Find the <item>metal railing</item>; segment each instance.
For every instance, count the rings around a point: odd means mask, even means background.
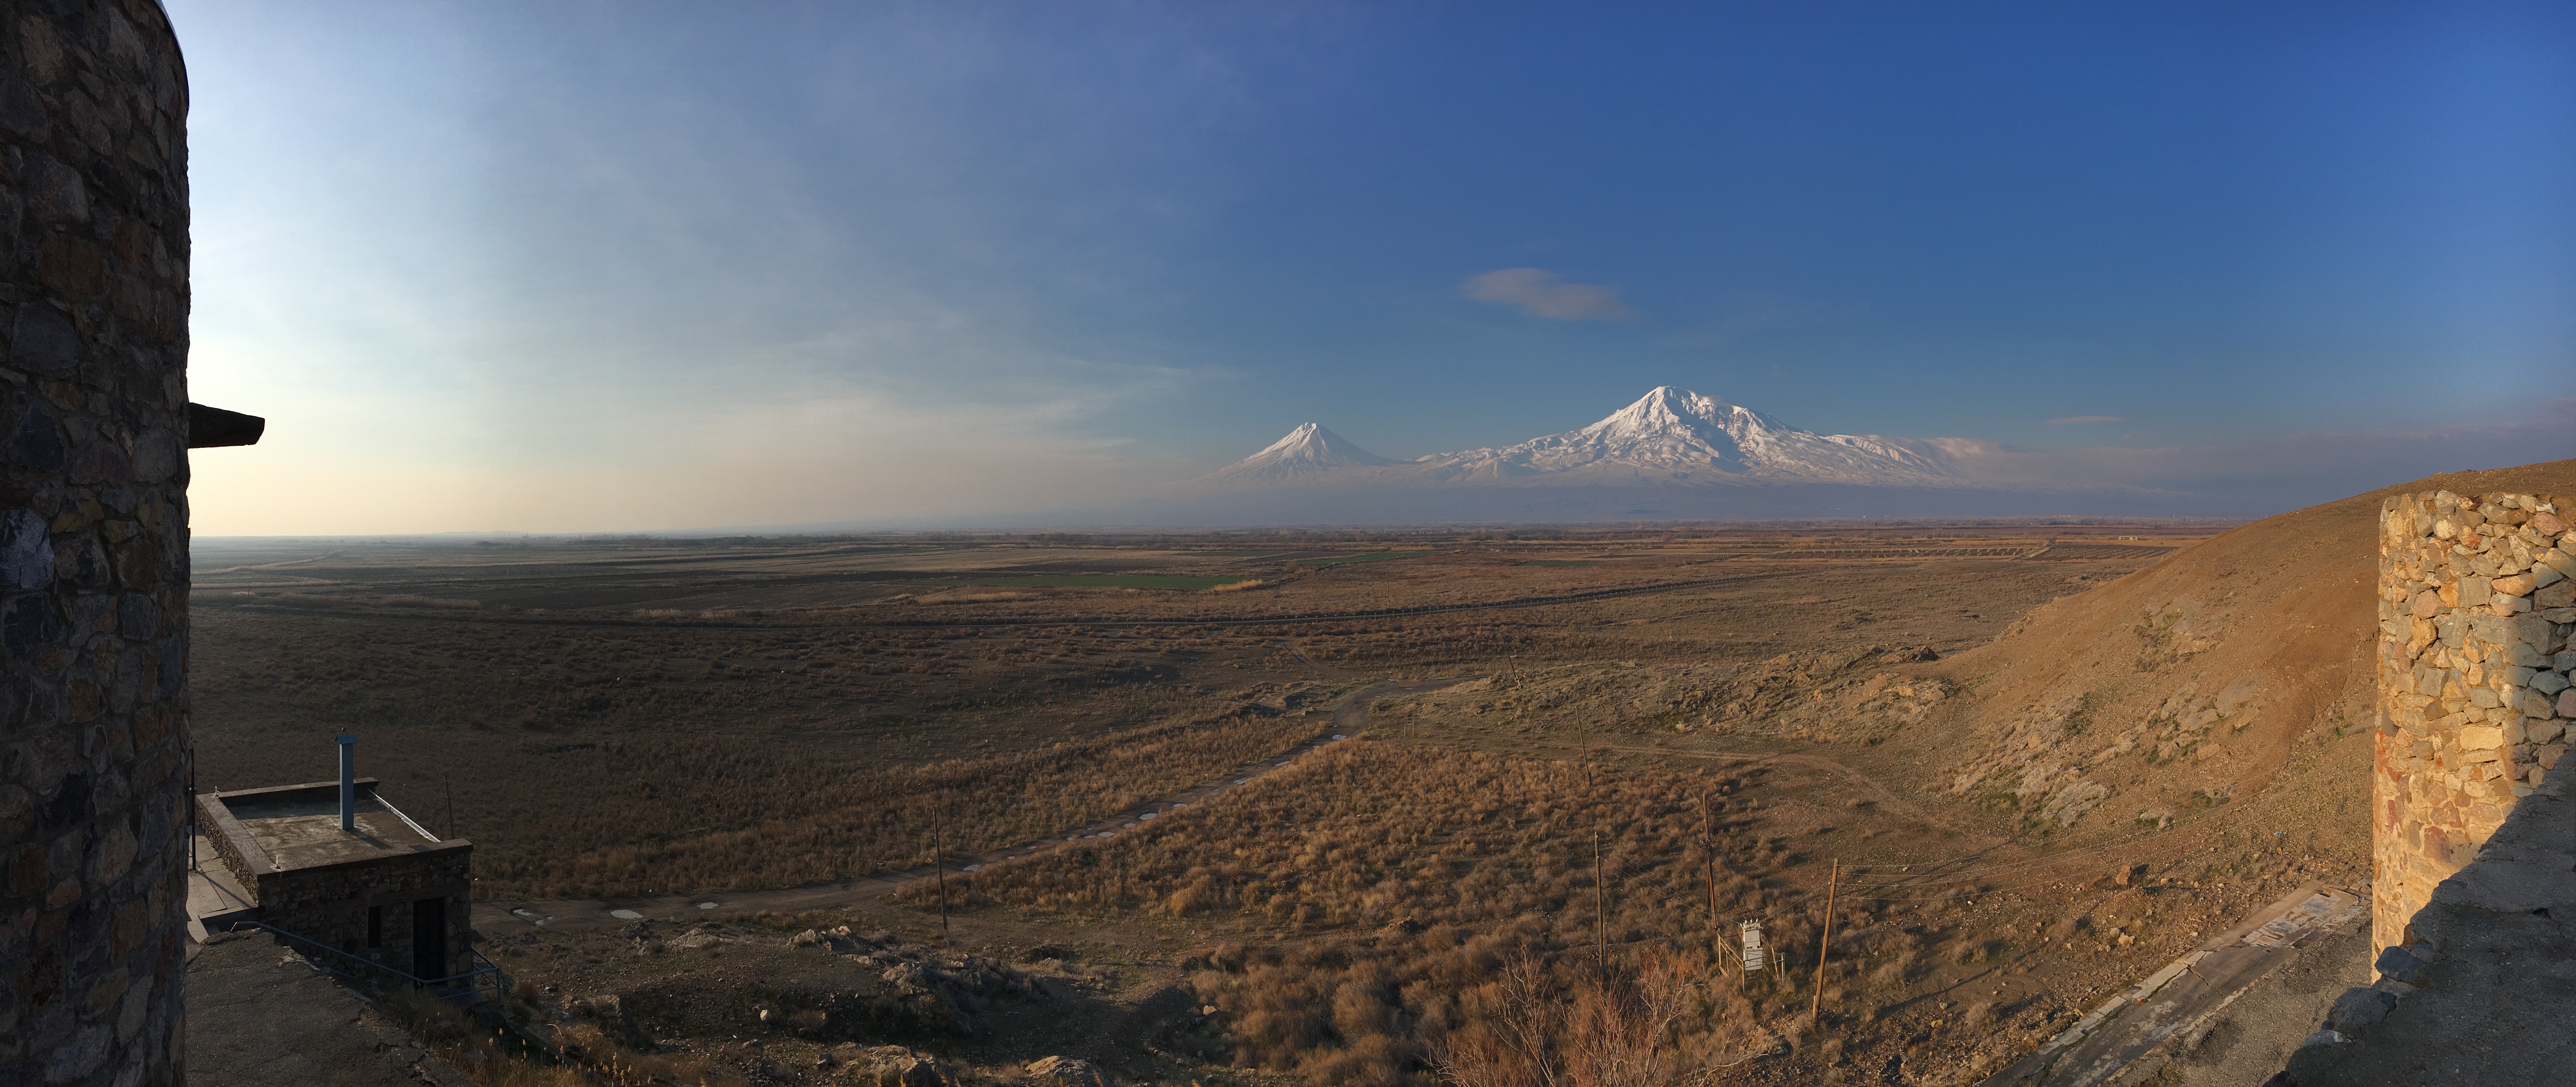
[[[462,973],[436,978],[423,978],[353,953],[263,922],[239,919],[224,926],[225,933],[248,928],[260,930],[401,981],[429,988],[453,985],[479,992],[480,986],[472,983],[477,979],[491,976],[499,993],[507,994],[511,982],[497,965],[469,944],[470,961],[481,964]],[[318,968],[338,976],[355,980],[356,974],[316,964]]]

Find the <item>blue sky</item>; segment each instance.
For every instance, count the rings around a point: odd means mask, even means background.
[[[2065,471],[2228,496],[2229,512],[2271,512],[2437,471],[2576,456],[2576,18],[2562,5],[1919,5],[1067,4],[171,3],[193,81],[195,399],[271,417],[262,447],[197,457],[195,523],[204,534],[650,529],[859,520],[926,523],[1095,505],[1238,458],[1310,418],[1390,457],[1511,442],[1588,423],[1661,383],[1717,394],[1820,432],[1969,437],[2069,453]]]

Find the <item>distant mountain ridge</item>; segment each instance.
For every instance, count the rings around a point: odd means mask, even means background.
[[[1663,385],[1597,423],[1508,446],[1435,454],[1406,462],[1380,457],[1310,421],[1255,455],[1192,482],[1193,490],[1230,491],[1276,487],[1346,486],[1376,488],[1484,486],[1702,486],[1827,484],[1884,487],[1954,487],[1968,485],[1935,442],[1870,435],[1822,435],[1788,426],[1759,411],[1688,390]]]
[[[1531,523],[1893,517],[2154,516],[2185,510],[2191,495],[2136,486],[2014,482],[1994,471],[2000,445],[1975,439],[1823,434],[1791,426],[1757,410],[1679,387],[1663,386],[1590,425],[1513,444],[1396,460],[1378,455],[1312,421],[1241,461],[1104,514],[1123,524],[1196,525]]]

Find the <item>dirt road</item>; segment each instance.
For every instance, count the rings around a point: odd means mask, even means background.
[[[637,920],[685,921],[720,910],[729,913],[760,910],[787,912],[848,907],[876,900],[899,889],[933,878],[937,870],[926,868],[876,874],[823,885],[749,892],[528,901],[476,901],[473,911],[474,930],[486,937],[514,935],[540,927],[555,930],[620,925]],[[1187,805],[1206,802],[1364,729],[1372,702],[1392,695],[1422,693],[1483,677],[1473,675],[1448,678],[1379,682],[1345,694],[1333,707],[1330,726],[1279,757],[1238,769],[1218,779],[1081,826],[1068,828],[1045,840],[980,855],[949,857],[945,867],[952,872],[972,872],[984,866],[1062,848],[1085,839],[1151,831],[1152,820]]]
[[[706,629],[765,631],[877,629],[980,629],[1076,627],[1100,628],[1258,626],[1388,619],[1599,602],[1637,596],[1812,575],[1812,570],[1801,570],[1662,583],[1573,593],[1425,607],[1267,615],[1177,616],[1158,618],[1090,618],[839,621],[827,623],[747,623],[699,620],[495,614],[477,610],[456,612],[393,610],[370,613],[368,619],[420,623],[473,623],[548,627]],[[347,615],[344,609],[262,599],[255,605],[263,611],[285,614]],[[213,608],[242,606],[222,597],[208,596],[195,606]]]

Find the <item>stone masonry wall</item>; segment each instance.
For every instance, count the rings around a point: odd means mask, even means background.
[[[2501,494],[2467,496],[2441,491],[2394,497],[2383,503],[2380,576],[2379,696],[2382,721],[2376,744],[2373,921],[2374,945],[2383,949],[2414,944],[2407,926],[2432,900],[2436,886],[2474,861],[2521,801],[2556,773],[2576,773],[2576,764],[2561,768],[2576,710],[2569,674],[2576,661],[2567,641],[2576,616],[2576,535],[2567,530],[2565,497]]]
[[[184,976],[187,783],[187,346],[189,228],[184,124],[188,103],[180,50],[155,0],[0,1],[0,391],[0,1084],[172,1084],[184,1078],[178,1037]]]
[[[394,856],[316,868],[267,873],[257,880],[262,921],[406,973],[414,973],[412,950],[414,910],[420,899],[444,899],[446,969],[430,978],[465,973],[470,961],[470,843],[456,842],[421,853]],[[382,939],[379,947],[367,947],[365,919],[369,906],[382,910]]]

